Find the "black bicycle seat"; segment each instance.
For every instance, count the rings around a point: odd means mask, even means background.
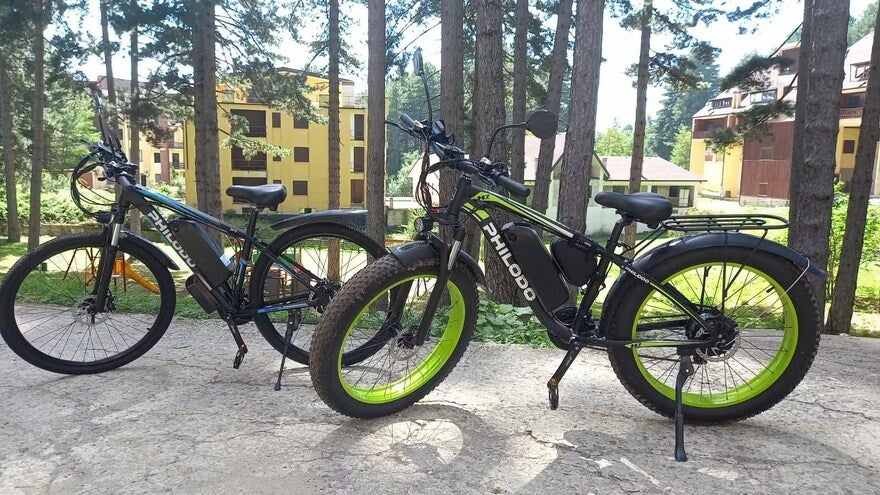
[[[287,191],[284,185],[278,184],[268,184],[264,185],[254,186],[235,185],[231,186],[226,189],[226,194],[231,197],[245,200],[254,205],[260,207],[266,207],[273,211],[277,211],[278,205],[286,199]]]
[[[673,205],[666,197],[655,193],[643,192],[628,195],[614,192],[601,192],[596,195],[595,200],[598,204],[615,209],[619,212],[627,214],[636,220],[648,224],[656,224],[661,221],[667,219],[672,215]]]

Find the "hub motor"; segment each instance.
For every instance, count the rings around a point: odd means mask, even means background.
[[[706,340],[706,346],[698,348],[694,356],[694,362],[717,361],[728,359],[734,355],[739,346],[737,325],[735,321],[725,316],[715,308],[700,313],[700,317],[708,324],[709,332],[694,321],[689,321],[684,329],[688,338],[692,340]]]

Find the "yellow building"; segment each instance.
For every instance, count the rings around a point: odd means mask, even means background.
[[[146,185],[153,185],[159,183],[168,183],[178,174],[182,173],[184,169],[184,134],[182,125],[172,121],[166,117],[160,117],[158,123],[160,127],[171,131],[171,135],[166,140],[155,144],[147,139],[144,133],[139,134],[139,146],[140,154],[136,157],[128,156],[129,161],[139,164],[140,182]],[[122,147],[127,155],[130,151],[132,133],[129,123],[123,119],[118,130]],[[128,92],[131,86],[131,80],[114,78],[114,86],[117,92],[121,93]],[[96,81],[100,89],[106,93],[109,84],[105,76]]]
[[[326,124],[313,122],[304,117],[291,114],[248,99],[245,94],[225,88],[219,88],[218,117],[221,141],[231,131],[229,116],[234,115],[247,119],[249,126],[248,138],[292,150],[289,155],[274,157],[261,153],[249,159],[245,158],[240,147],[220,148],[221,193],[230,185],[255,185],[276,183],[285,185],[288,191],[287,199],[279,206],[278,213],[298,213],[306,211],[327,209],[329,201],[328,145],[328,129]],[[364,203],[366,158],[366,105],[354,93],[354,82],[342,79],[340,83],[340,208],[362,207]],[[313,89],[306,97],[325,115],[329,97],[327,79],[308,73],[307,86]],[[184,128],[185,164],[194,164],[194,125],[189,121]],[[186,169],[186,198],[190,205],[196,206],[195,169],[189,165]],[[222,193],[222,210],[239,212],[247,206]]]

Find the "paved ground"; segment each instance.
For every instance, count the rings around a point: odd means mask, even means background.
[[[68,377],[47,373],[27,365],[0,343],[0,490],[1,494],[242,493],[252,494],[373,493],[447,494],[452,493],[677,493],[681,494],[880,493],[880,341],[843,337],[825,339],[812,372],[791,397],[769,412],[741,423],[722,427],[689,427],[686,431],[691,462],[677,463],[671,459],[673,423],[648,411],[630,397],[615,378],[603,354],[585,353],[562,384],[560,410],[548,411],[545,383],[562,356],[558,351],[476,344],[446,382],[423,402],[396,416],[372,421],[352,421],[334,414],[314,396],[305,367],[288,371],[282,392],[271,390],[279,357],[248,327],[245,336],[253,348],[241,370],[230,369],[234,346],[224,327],[216,322],[177,321],[154,350],[130,366],[98,376]]]

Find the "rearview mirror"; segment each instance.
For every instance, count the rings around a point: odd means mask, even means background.
[[[547,139],[555,136],[558,126],[558,118],[552,113],[545,110],[537,110],[530,115],[526,122],[525,128],[541,139]]]
[[[420,75],[424,73],[424,67],[421,48],[417,48],[413,55],[413,64],[414,72]]]

